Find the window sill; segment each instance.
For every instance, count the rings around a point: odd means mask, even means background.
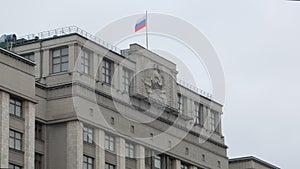
[[[126,160],[136,161],[136,158],[134,157],[126,157],[125,156]]]
[[[115,154],[115,151],[110,151],[112,150],[105,149],[105,152],[112,153],[110,154]]]
[[[10,147],[9,150],[17,153],[24,154],[24,151],[15,149]]]
[[[84,144],[92,147],[96,147],[95,143],[91,143],[84,141],[83,142]]]
[[[62,75],[72,73],[67,71],[66,71],[63,71],[54,73],[53,72],[49,73],[49,77],[50,76]]]
[[[22,117],[12,114],[10,114],[10,118],[11,117],[18,120],[25,121],[25,118],[21,116]]]

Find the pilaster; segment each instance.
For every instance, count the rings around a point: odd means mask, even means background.
[[[0,91],[0,168],[8,168],[9,150],[9,94],[2,91]]]
[[[24,104],[24,113],[25,123],[24,142],[24,169],[30,169],[34,168],[35,147],[35,107],[34,103],[27,101],[25,101]]]
[[[117,160],[117,169],[125,169],[126,167],[125,161],[126,163],[125,154],[125,139],[121,138],[122,137],[117,137],[116,140],[116,144]]]
[[[104,169],[105,167],[105,143],[104,141],[105,135],[104,131],[99,129],[95,129],[95,140],[96,148],[95,165],[95,169]]]
[[[83,163],[83,127],[79,121],[69,121],[67,125],[67,169],[82,169]]]
[[[145,169],[145,150],[144,146],[140,145],[136,145],[136,159],[137,165],[136,165],[138,169]]]
[[[43,53],[42,60],[43,58],[42,63],[42,77],[46,77],[51,73],[52,73],[52,61],[50,57],[51,57],[50,50],[48,49],[46,50],[44,50]],[[51,64],[49,64],[50,62]]]
[[[176,159],[174,160],[173,161],[173,165],[171,166],[174,166],[174,169],[181,169],[181,161],[177,159]]]

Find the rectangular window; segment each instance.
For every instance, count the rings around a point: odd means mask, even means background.
[[[152,166],[151,165],[151,159],[152,155],[151,154],[151,150],[147,148],[145,148],[145,165],[148,167]]]
[[[10,130],[9,135],[10,140],[9,147],[16,150],[21,150],[22,146],[22,133],[12,130]]]
[[[42,169],[42,161],[43,155],[38,153],[35,153],[35,169]]]
[[[108,84],[111,84],[112,80],[113,66],[113,61],[112,61],[108,59],[104,58],[102,62],[102,81]]]
[[[52,73],[55,73],[68,71],[68,61],[69,63],[68,54],[68,47],[63,47],[65,48],[60,48],[52,50]]]
[[[212,110],[210,112],[210,127],[211,131],[215,131],[217,127],[217,112],[216,112]]]
[[[161,157],[157,155],[155,155],[154,158],[154,165],[155,169],[160,169],[161,167]]]
[[[43,125],[41,123],[37,122],[35,124],[35,138],[38,139],[43,140],[42,131]]]
[[[14,98],[10,98],[9,110],[10,114],[14,115],[18,117],[22,117],[22,101]]]
[[[20,55],[23,56],[25,58],[30,60],[34,62],[35,61],[34,57],[34,53],[26,53],[28,54],[24,54]]]
[[[84,127],[83,130],[83,138],[84,142],[91,143],[92,145],[93,141],[93,129],[92,128]]]
[[[94,158],[84,155],[83,158],[83,169],[94,169]]]
[[[130,84],[132,76],[132,71],[126,68],[124,68],[123,71],[123,80],[124,92],[129,93],[130,88]]]
[[[90,74],[91,72],[91,61],[92,61],[91,57],[92,53],[86,50],[82,50],[81,63],[81,71],[86,74]]]
[[[183,113],[185,109],[185,103],[186,97],[180,94],[178,94],[178,107],[179,113]]]
[[[115,147],[114,137],[107,135],[105,137],[105,149],[110,151],[114,151]]]
[[[188,165],[184,164],[181,164],[181,169],[189,169]]]
[[[196,119],[195,124],[198,125],[203,125],[202,116],[203,118],[203,105],[197,102],[195,102],[195,113]]]
[[[150,149],[146,148],[145,148],[145,166],[148,168],[160,169],[162,168],[161,165],[161,156],[156,154],[158,153]]]
[[[125,150],[125,156],[129,158],[134,158],[135,156],[135,148],[134,144],[131,143],[127,143],[126,141]]]
[[[10,163],[9,164],[9,169],[22,169],[22,167],[21,166]]]
[[[115,169],[115,165],[109,164],[110,163],[105,163],[105,169]]]

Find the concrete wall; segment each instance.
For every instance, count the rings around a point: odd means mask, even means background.
[[[1,151],[0,155],[1,167],[7,168],[9,163],[11,163],[22,166],[25,169],[29,169],[34,167],[34,150],[35,144],[34,139],[35,117],[35,104],[37,101],[35,97],[34,65],[31,61],[27,60],[16,54],[5,50],[1,48],[0,51],[0,70],[1,74],[0,83],[0,106],[1,104],[0,113],[0,128],[1,132],[0,141],[0,147]],[[21,139],[21,149],[17,150],[10,148],[9,141],[9,131],[10,129],[14,130],[22,134]],[[14,116],[9,114],[9,102],[11,97],[18,98],[21,102],[21,117]]]
[[[30,73],[36,73],[36,87],[33,91],[39,100],[36,110],[36,118],[46,125],[46,137],[44,144],[38,144],[40,151],[45,150],[45,162],[47,168],[77,168],[82,167],[82,155],[86,154],[97,159],[97,152],[102,154],[107,162],[117,165],[121,169],[125,168],[125,164],[129,167],[135,168],[137,166],[143,169],[142,162],[118,157],[110,152],[105,152],[95,145],[82,144],[82,132],[79,120],[91,126],[98,131],[109,132],[117,136],[120,140],[125,139],[159,151],[167,150],[171,140],[172,148],[166,154],[190,164],[205,168],[216,168],[219,160],[224,169],[228,168],[226,147],[221,133],[213,133],[198,127],[186,128],[189,122],[178,115],[177,95],[179,88],[176,83],[176,65],[156,54],[146,50],[138,45],[131,45],[129,49],[122,52],[127,59],[77,35],[71,35],[37,42],[14,47],[14,52],[21,53],[35,52],[36,69]],[[164,108],[158,106],[148,112],[151,100],[144,82],[152,72],[154,64],[159,65],[164,81],[164,89],[166,93],[166,103]],[[69,71],[52,74],[51,69],[51,50],[61,46],[67,46],[69,53]],[[112,85],[102,84],[101,60],[105,57],[114,61],[114,76]],[[220,113],[222,112],[222,106],[187,90],[181,88],[180,92],[187,96],[190,104],[194,101],[198,101]],[[90,74],[83,74],[78,68],[82,48],[92,51],[92,69]],[[134,77],[132,93],[128,94],[123,94],[123,66],[139,73]],[[142,124],[126,119],[124,115],[144,120],[149,118],[153,122]],[[209,135],[209,139],[203,143],[199,142],[199,134],[202,139]],[[96,160],[98,168],[103,167],[103,161]],[[164,139],[156,137],[160,133],[166,133]],[[109,123],[112,117],[116,120],[113,126]],[[206,161],[201,161],[202,153],[206,155]],[[190,106],[187,112],[193,111],[194,107]],[[120,146],[118,151],[123,152],[124,147]],[[189,154],[185,154],[186,147],[190,150]],[[150,72],[140,72],[146,68]],[[98,143],[103,142],[99,136]],[[130,130],[133,125],[136,131]],[[154,138],[149,137],[152,132]],[[158,115],[159,119],[153,120]],[[35,86],[32,81],[30,85]]]

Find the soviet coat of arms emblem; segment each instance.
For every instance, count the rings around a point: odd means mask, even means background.
[[[160,101],[160,102],[165,103],[166,99],[166,93],[164,90],[164,78],[162,74],[162,72],[157,64],[154,64],[153,69],[151,69],[151,74],[149,79],[145,80],[144,81],[147,92],[149,98]]]

